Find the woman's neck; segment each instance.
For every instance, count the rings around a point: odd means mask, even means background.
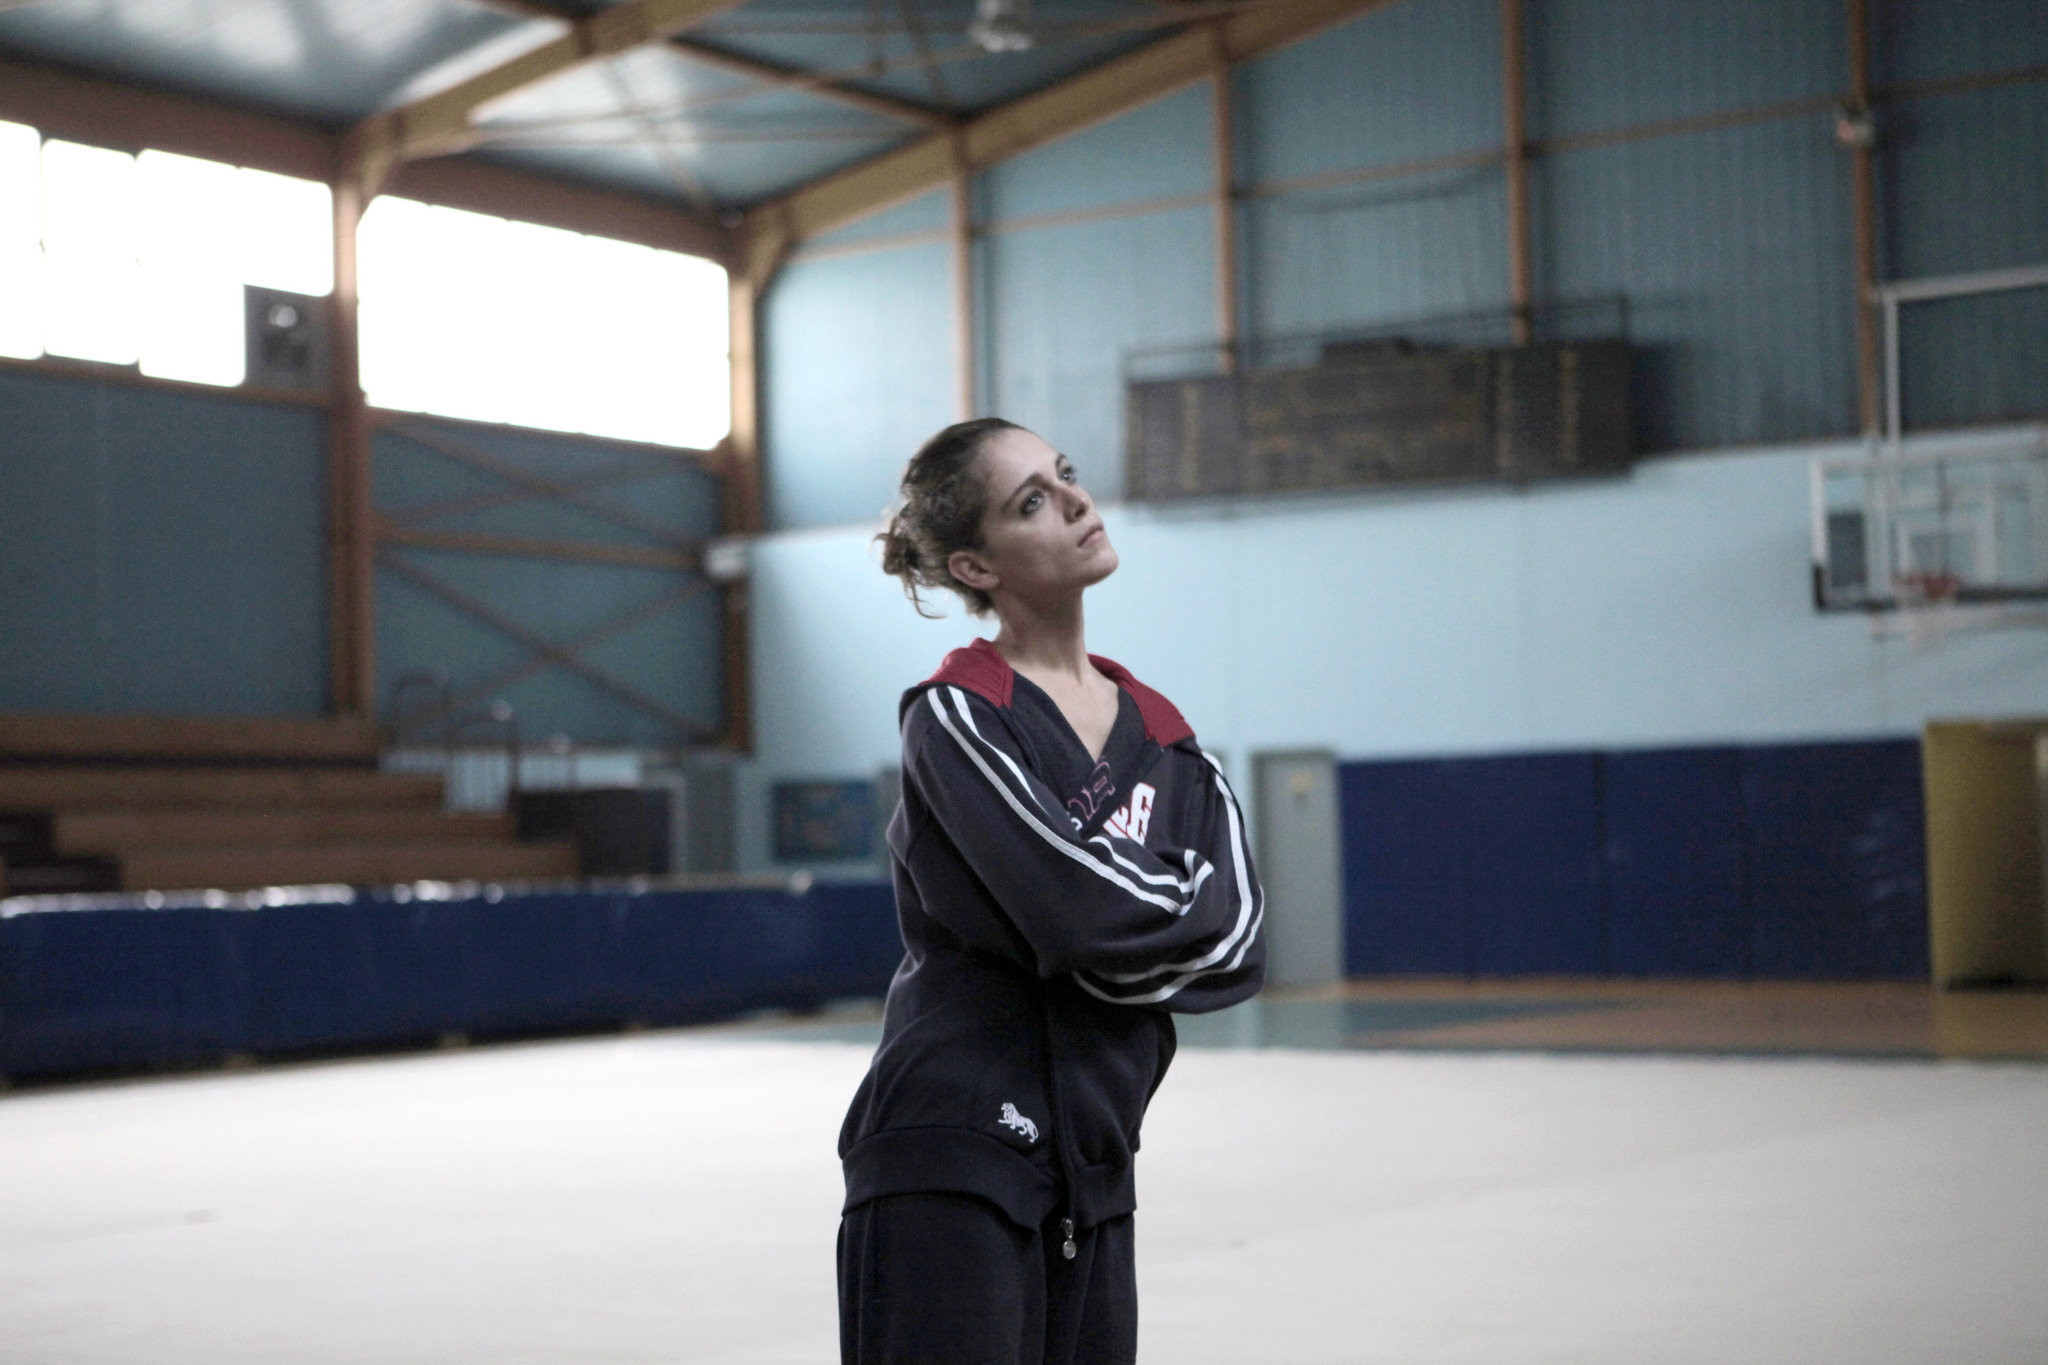
[[[1094,672],[1086,650],[1084,613],[1078,594],[1071,602],[1049,611],[1034,611],[1013,603],[1005,603],[1000,613],[1001,627],[992,644],[1013,667],[1028,674],[1072,677],[1077,682],[1087,682]]]

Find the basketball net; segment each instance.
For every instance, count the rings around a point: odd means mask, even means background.
[[[1956,601],[1961,582],[1959,575],[1946,571],[1907,571],[1894,576],[1895,592],[1909,647],[1916,651],[1927,652],[1942,649],[1951,626],[1957,624]]]

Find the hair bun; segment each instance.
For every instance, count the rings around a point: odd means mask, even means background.
[[[911,459],[899,483],[899,503],[885,530],[875,537],[882,544],[882,570],[902,581],[905,593],[921,616],[939,615],[926,609],[919,588],[947,589],[959,594],[972,614],[986,615],[993,606],[988,594],[955,581],[948,566],[953,552],[980,547],[980,524],[987,497],[977,459],[982,442],[999,431],[1021,429],[1001,418],[979,418],[948,427],[927,441]]]

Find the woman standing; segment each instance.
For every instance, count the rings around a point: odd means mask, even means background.
[[[884,564],[923,612],[919,589],[948,589],[1001,622],[997,638],[951,652],[934,676],[902,697],[903,801],[888,830],[905,957],[889,990],[882,1039],[839,1141],[847,1192],[839,1244],[842,1357],[850,1365],[1124,1365],[1136,1355],[1132,1164],[1143,1114],[1176,1049],[1171,1013],[1216,1010],[1253,996],[1262,980],[1261,900],[1238,807],[1222,775],[1173,705],[1112,662],[1086,653],[1082,595],[1119,565],[1097,512],[1064,456],[1016,424],[984,418],[940,431],[911,460],[902,482],[903,506],[882,538]]]

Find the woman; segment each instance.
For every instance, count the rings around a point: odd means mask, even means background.
[[[903,798],[888,831],[905,956],[888,993],[882,1040],[839,1139],[847,1192],[839,1243],[842,1353],[847,1365],[1049,1365],[1130,1363],[1136,1350],[1132,1164],[1141,1118],[1176,1048],[1170,1011],[1214,1011],[1252,996],[1262,980],[1261,902],[1239,810],[1222,775],[1175,708],[1116,664],[1085,652],[1082,594],[1119,565],[1100,518],[1067,460],[1034,434],[1001,419],[979,419],[942,430],[912,458],[902,482],[903,506],[883,536],[883,562],[922,613],[921,589],[951,589],[977,614],[998,616],[998,636],[949,653],[937,674],[902,697]]]

